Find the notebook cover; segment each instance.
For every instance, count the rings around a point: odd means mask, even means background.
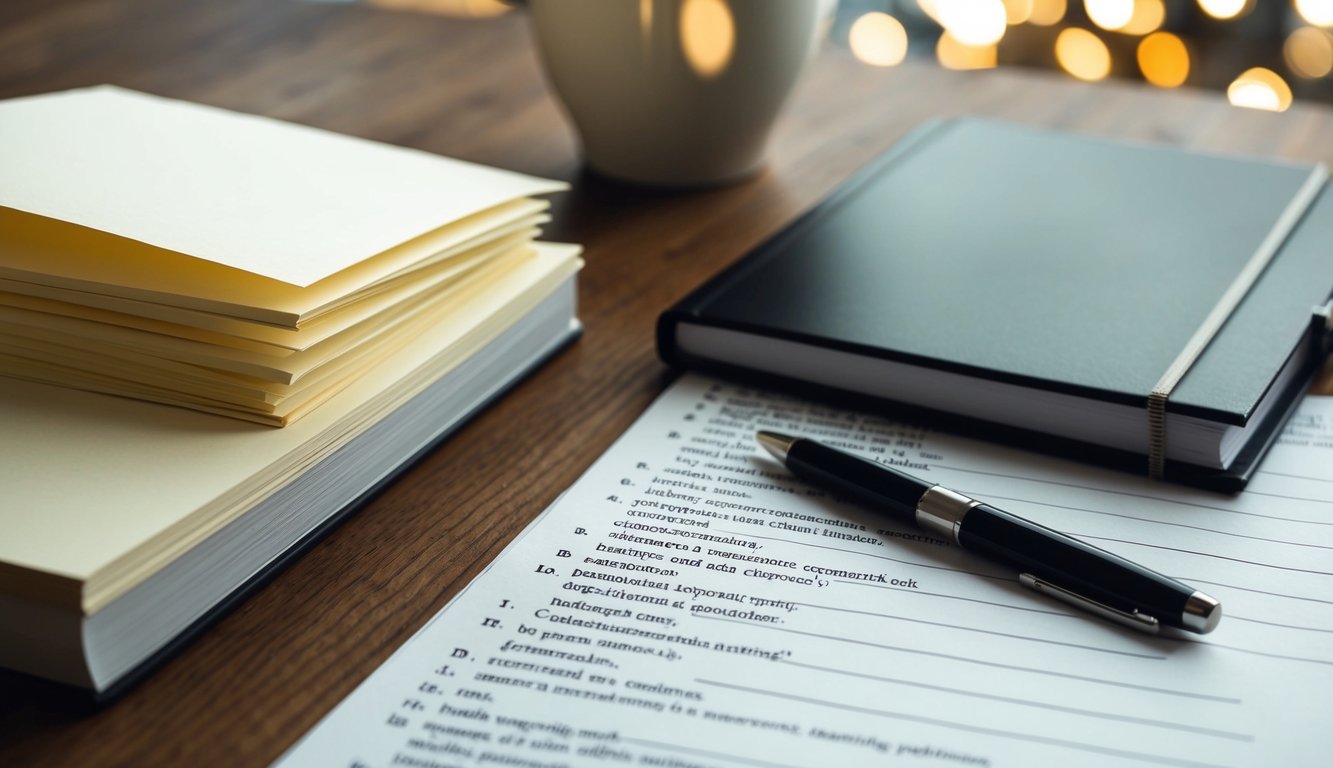
[[[722,370],[727,361],[684,360],[674,346],[675,328],[681,322],[715,326],[1138,407],[1260,242],[1310,173],[1310,166],[1191,153],[1165,147],[1119,143],[1008,123],[970,118],[929,124],[916,131],[806,215],[666,312],[658,322],[659,353],[668,363]],[[1171,396],[1167,411],[1243,426],[1308,326],[1311,307],[1326,300],[1333,279],[1333,219],[1333,195],[1326,187],[1229,322]]]

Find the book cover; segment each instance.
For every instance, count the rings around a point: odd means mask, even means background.
[[[1242,481],[1271,430],[1269,415],[1284,412],[1314,370],[1309,340],[1312,308],[1328,299],[1333,282],[1333,196],[1317,187],[1319,169],[1269,160],[1204,155],[1168,147],[1119,143],[996,121],[965,119],[926,125],[805,216],[662,315],[659,325],[659,354],[669,363],[828,388],[1037,434],[1099,448],[1100,460],[1140,466],[1148,441],[1147,395],[1301,191],[1315,191],[1311,202],[1244,300],[1168,399],[1168,455],[1177,478],[1226,476]]]

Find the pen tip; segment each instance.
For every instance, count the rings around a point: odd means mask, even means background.
[[[791,446],[796,442],[796,438],[778,433],[766,431],[760,431],[756,433],[756,438],[760,445],[780,461],[785,462]]]

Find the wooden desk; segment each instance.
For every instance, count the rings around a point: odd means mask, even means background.
[[[80,716],[61,709],[46,687],[0,672],[0,765],[261,764],[275,758],[361,681],[475,575],[622,432],[664,387],[668,375],[653,353],[652,323],[662,309],[822,197],[841,180],[925,118],[973,112],[1092,133],[1223,151],[1243,151],[1333,164],[1333,110],[1302,104],[1279,116],[1233,109],[1218,93],[1159,92],[1127,84],[1083,85],[1059,76],[1026,72],[949,73],[924,62],[881,71],[857,63],[845,50],[827,46],[801,86],[775,136],[772,164],[764,174],[739,186],[680,194],[633,192],[581,174],[571,133],[543,85],[521,12],[486,21],[466,21],[347,5],[313,5],[283,0],[229,0],[225,2],[7,0],[0,8],[0,98],[105,82],[284,119],[571,182],[575,190],[557,200],[551,237],[585,244],[588,265],[579,282],[586,336],[457,435],[139,687],[104,712]],[[1324,376],[1323,390],[1333,395],[1333,377]]]

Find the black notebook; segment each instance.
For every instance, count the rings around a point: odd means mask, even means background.
[[[1001,437],[1146,473],[1155,451],[1159,476],[1234,490],[1244,485],[1326,354],[1327,303],[1333,288],[1333,197],[1324,167],[1191,153],[1168,147],[1120,143],[989,120],[964,119],[927,125],[904,140],[816,208],[663,314],[658,327],[659,354],[670,364],[814,391],[869,398],[913,417],[991,437]],[[1165,398],[1161,426],[1150,426],[1149,398],[1212,314],[1225,321]],[[1236,285],[1247,271],[1258,276],[1248,285]],[[1218,310],[1229,294],[1239,303]]]

